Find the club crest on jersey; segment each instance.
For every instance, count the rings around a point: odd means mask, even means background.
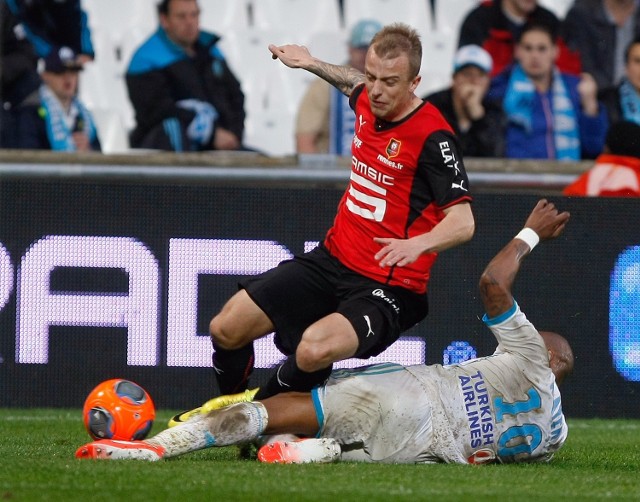
[[[393,138],[391,138],[386,148],[386,154],[388,158],[392,158],[397,156],[400,152],[401,142]]]

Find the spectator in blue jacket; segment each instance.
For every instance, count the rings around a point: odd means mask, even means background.
[[[570,160],[578,160],[582,158],[594,158],[602,151],[608,126],[606,110],[597,100],[597,84],[589,74],[583,74],[579,77],[561,73],[555,63],[558,52],[555,34],[552,28],[545,24],[530,24],[525,27],[517,41],[515,53],[516,62],[492,80],[489,96],[500,101],[506,118],[505,145],[505,156],[509,158],[528,158]]]
[[[244,129],[244,97],[239,82],[230,69],[216,44],[221,39],[217,35],[200,30],[199,21],[200,10],[196,0],[162,0],[158,6],[160,27],[133,55],[126,77],[129,96],[135,110],[136,126],[130,137],[132,147],[177,151],[229,150],[241,149]]]
[[[90,112],[77,98],[78,75],[83,66],[77,55],[70,47],[60,47],[43,60],[42,83],[38,91],[24,101],[22,105],[16,109],[17,115],[17,148],[26,149],[44,149],[64,152],[87,151],[101,151],[96,126]]]

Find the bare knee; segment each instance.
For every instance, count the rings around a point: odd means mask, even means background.
[[[232,297],[215,317],[210,321],[209,328],[210,335],[214,344],[223,349],[232,350],[241,348],[256,339],[261,337],[274,330],[273,324],[263,311],[257,306],[243,289]]]
[[[296,363],[299,369],[306,372],[313,372],[325,368],[334,362],[333,353],[321,344],[307,341],[303,338],[296,349]]]
[[[233,320],[223,312],[221,312],[210,321],[209,328],[209,332],[213,342],[219,347],[223,349],[230,350],[238,349],[245,345],[240,336],[233,330]]]
[[[328,367],[333,363],[353,356],[357,350],[359,342],[356,334],[350,323],[341,314],[334,314],[308,327],[303,334],[301,340],[296,349],[296,362],[299,369],[306,372],[314,372]]]

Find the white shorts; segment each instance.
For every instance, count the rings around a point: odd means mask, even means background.
[[[431,451],[432,439],[432,413],[431,400],[424,388],[416,378],[401,365],[386,363],[360,368],[334,371],[325,386],[313,390],[312,395],[320,428],[319,437],[329,437],[337,439],[343,447],[342,459],[367,462],[410,463],[437,462]]]

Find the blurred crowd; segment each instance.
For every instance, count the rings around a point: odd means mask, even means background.
[[[418,0],[432,13],[430,19],[440,19],[448,9],[459,18],[455,32],[440,31],[441,43],[453,45],[449,84],[437,89],[430,87],[423,97],[436,106],[455,130],[466,156],[566,160],[597,159],[619,141],[613,136],[622,134],[635,148],[626,148],[626,154],[636,152],[640,138],[629,134],[630,127],[614,127],[622,122],[640,125],[640,8],[638,0],[573,0],[559,15],[535,0],[507,0],[451,2],[444,0]],[[245,90],[249,83],[229,64],[220,41],[238,34],[208,31],[201,21],[201,9],[217,9],[212,4],[194,0],[158,0],[155,27],[130,53],[123,76],[135,123],[126,131],[128,147],[171,151],[260,150],[246,141],[247,98]],[[90,20],[81,0],[0,0],[2,31],[0,146],[6,148],[47,149],[61,151],[101,150],[101,130],[88,105],[79,98],[80,72],[102,56],[93,46]],[[304,86],[309,88],[300,97],[290,130],[296,152],[348,155],[353,129],[353,113],[346,98],[319,79]],[[384,22],[367,12],[347,26],[342,60],[332,62],[364,70],[364,59],[370,40]],[[322,0],[336,3],[344,16],[349,0]],[[430,67],[420,72],[428,79]]]

